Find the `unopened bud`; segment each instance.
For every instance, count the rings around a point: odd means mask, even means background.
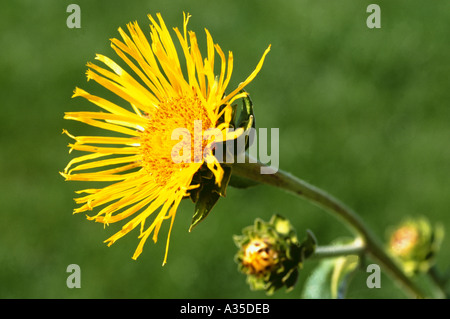
[[[440,248],[444,233],[442,226],[440,225],[433,226],[425,217],[408,219],[392,231],[390,236],[388,249],[392,255],[398,260],[403,267],[404,271],[410,276],[420,272],[426,272],[434,264],[436,255]]]
[[[297,281],[299,267],[302,265],[302,261],[314,251],[316,245],[310,239],[304,243],[299,243],[295,231],[288,220],[278,215],[274,215],[269,222],[264,222],[258,218],[253,225],[245,228],[242,235],[234,237],[235,243],[240,248],[235,258],[241,272],[247,275],[247,281],[253,290],[265,289],[268,294],[284,286],[288,289],[292,289]]]

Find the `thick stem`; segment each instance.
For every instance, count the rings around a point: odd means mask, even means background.
[[[358,215],[334,197],[322,190],[300,179],[280,170],[267,171],[271,169],[260,162],[247,156],[245,163],[237,163],[233,165],[233,174],[259,182],[280,188],[306,199],[329,212],[343,221],[363,242],[366,252],[370,255],[394,278],[405,287],[406,291],[414,298],[425,298],[420,290],[387,254],[377,239],[365,225]],[[264,166],[265,174],[261,174],[261,170]]]

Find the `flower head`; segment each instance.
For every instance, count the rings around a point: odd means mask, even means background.
[[[150,15],[150,43],[136,22],[127,24],[128,34],[119,27],[122,40],[111,39],[111,47],[135,75],[130,74],[110,58],[98,54],[95,59],[106,65],[110,70],[88,62],[87,78],[94,81],[123,99],[123,104],[119,105],[108,100],[91,94],[79,88],[75,89],[73,97],[83,97],[103,110],[98,112],[67,112],[64,118],[79,121],[105,130],[114,132],[115,136],[74,136],[62,130],[76,142],[69,144],[70,149],[88,153],[72,159],[61,174],[66,180],[108,182],[108,186],[77,191],[85,196],[74,199],[80,206],[74,213],[83,212],[101,208],[98,213],[87,218],[106,225],[128,219],[121,230],[106,240],[109,246],[135,228],[140,227],[140,242],[132,258],[138,258],[150,234],[155,243],[164,220],[171,220],[163,265],[166,261],[171,229],[180,201],[203,188],[203,181],[207,180],[211,191],[222,190],[230,172],[215,158],[213,149],[206,147],[214,142],[220,141],[220,137],[198,138],[198,133],[203,134],[210,129],[215,129],[224,134],[233,127],[233,102],[247,95],[242,89],[254,79],[261,68],[269,47],[250,76],[229,93],[225,93],[233,71],[233,56],[231,52],[226,57],[219,45],[214,43],[210,34],[206,29],[207,53],[203,58],[199,49],[195,33],[186,29],[190,15],[184,15],[183,31],[174,28],[186,64],[185,74],[172,37],[161,16],[157,14],[157,21]],[[220,74],[214,75],[216,53],[219,57]],[[190,137],[179,141],[180,135],[173,132],[187,133]],[[146,221],[151,215],[155,216],[151,222]]]

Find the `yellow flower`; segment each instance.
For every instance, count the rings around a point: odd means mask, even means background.
[[[241,90],[253,80],[261,68],[270,45],[266,50],[256,68],[245,81],[227,95],[225,91],[233,71],[233,54],[229,52],[227,60],[220,46],[215,43],[206,28],[207,54],[203,59],[199,49],[195,33],[186,29],[190,15],[184,15],[183,34],[176,27],[174,30],[182,49],[186,68],[184,77],[181,63],[172,38],[160,14],[156,14],[158,22],[149,14],[151,43],[147,39],[136,22],[127,24],[129,35],[119,28],[122,41],[112,38],[111,45],[116,53],[134,73],[134,77],[106,56],[96,54],[96,59],[104,63],[111,71],[88,62],[87,78],[98,83],[123,99],[123,105],[119,105],[78,88],[75,89],[73,97],[83,97],[101,108],[103,112],[67,112],[64,118],[78,121],[123,135],[113,137],[105,136],[74,136],[63,130],[68,135],[76,141],[69,145],[70,149],[89,153],[70,160],[62,175],[67,180],[113,182],[103,188],[87,189],[76,192],[87,194],[74,200],[81,205],[74,213],[84,212],[103,207],[96,215],[86,217],[106,225],[131,218],[118,232],[106,240],[109,246],[135,228],[140,227],[140,241],[132,258],[137,260],[148,237],[153,233],[152,238],[155,243],[163,221],[170,220],[163,266],[166,262],[170,236],[177,209],[181,200],[189,195],[189,191],[198,187],[193,181],[194,174],[203,166],[210,170],[219,186],[223,176],[223,169],[211,151],[203,156],[189,156],[180,162],[172,160],[172,152],[177,141],[172,139],[172,133],[179,128],[187,129],[193,135],[196,123],[200,123],[202,133],[211,128],[218,128],[223,134],[229,130],[232,110],[231,105],[235,100],[246,96]],[[220,58],[220,75],[214,75],[216,52]],[[193,136],[193,144],[200,143],[203,151],[211,140],[199,141]],[[151,223],[146,225],[146,220],[151,214],[155,215]]]

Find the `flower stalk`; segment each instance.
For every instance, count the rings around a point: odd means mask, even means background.
[[[349,244],[343,245],[317,246],[314,252],[310,258],[317,259],[337,257],[352,255],[356,255],[359,256],[363,254],[365,249],[363,242],[358,238],[353,242]]]
[[[416,284],[407,276],[384,250],[382,245],[376,237],[367,227],[361,219],[355,212],[340,201],[324,191],[292,175],[281,170],[274,170],[273,174],[261,174],[261,168],[267,166],[258,161],[249,158],[247,153],[245,163],[237,163],[233,165],[232,172],[235,175],[268,185],[283,189],[309,201],[327,211],[342,221],[361,241],[361,246],[364,251],[374,259],[400,284],[404,287],[411,297],[416,298],[424,298],[425,296]]]

